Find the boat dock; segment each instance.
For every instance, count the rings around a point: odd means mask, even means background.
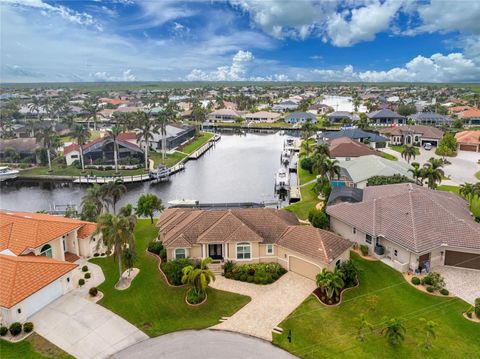
[[[195,203],[190,203],[174,204],[169,206],[169,208],[187,208],[210,209],[220,209],[241,208],[261,208],[265,207],[265,203],[247,202],[243,202],[221,203],[200,203],[195,201]]]
[[[151,180],[150,176],[147,172],[147,174],[136,175],[132,176],[104,176],[106,177],[100,176],[81,176],[73,180],[73,183],[82,184],[91,184],[95,183],[102,184],[107,183],[112,181],[121,180],[125,183],[143,182]]]
[[[301,200],[301,194],[299,186],[292,186],[290,189],[290,198],[289,202],[292,203],[297,202]]]
[[[212,147],[214,146],[215,142],[219,141],[221,137],[220,135],[216,134],[212,138],[201,147],[197,150],[189,155],[188,158],[190,160],[196,160],[199,158]]]

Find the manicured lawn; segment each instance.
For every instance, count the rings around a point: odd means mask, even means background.
[[[172,288],[167,285],[157,267],[157,259],[144,253],[149,242],[157,236],[158,229],[147,220],[140,219],[135,230],[136,242],[136,248],[138,257],[135,266],[141,270],[128,290],[120,291],[116,290],[114,286],[118,279],[118,269],[112,257],[100,259],[96,258],[91,261],[101,266],[107,280],[98,287],[106,296],[98,303],[118,314],[142,330],[150,336],[156,336],[175,331],[189,329],[203,329],[218,323],[220,318],[224,316],[230,316],[249,302],[250,298],[231,293],[216,290],[208,288],[208,302],[198,307],[190,307],[185,303],[184,298],[187,288]]]
[[[400,146],[390,145],[389,148],[400,153],[403,151],[404,146]],[[418,147],[413,147],[415,148],[415,152],[416,156],[420,155],[420,151]]]
[[[309,171],[302,168],[301,169],[300,163],[300,159],[297,168],[298,176],[300,185],[301,184],[303,184],[315,179],[317,175],[314,173],[311,174]]]
[[[63,169],[59,164],[52,163],[52,168],[53,172],[49,172],[48,167],[37,167],[21,170],[20,175],[28,177],[29,176],[49,175],[64,176],[80,176],[81,170],[75,167],[71,166],[67,166]],[[105,171],[93,169],[86,169],[86,175],[94,175],[100,177],[108,176],[112,176],[115,171],[113,170],[107,170]],[[135,175],[146,174],[143,168],[138,169],[128,170],[119,170],[120,173],[125,176],[131,176]]]
[[[475,173],[475,177],[479,180],[480,180],[480,171],[479,171]]]
[[[456,298],[444,298],[423,293],[406,283],[401,274],[380,262],[367,261],[352,253],[352,259],[359,270],[360,287],[345,292],[342,305],[336,307],[328,308],[318,302],[316,298],[310,296],[285,320],[280,325],[285,331],[280,335],[274,334],[273,342],[301,358],[478,358],[480,351],[480,325],[467,320],[461,315],[470,306],[465,302]],[[405,341],[397,347],[390,346],[384,337],[379,334],[384,317],[400,319],[407,331]],[[437,337],[433,342],[434,346],[426,352],[420,345],[424,338],[423,326],[419,318],[435,321],[438,325],[435,330]],[[357,340],[359,318],[362,314],[375,327],[375,332],[367,335],[364,343]],[[286,339],[291,329],[291,343]],[[372,301],[373,295],[377,296],[377,302]]]
[[[35,333],[19,343],[11,343],[0,339],[0,357],[3,359],[15,359],[19,358],[26,359],[37,359],[52,358],[61,359],[74,358],[39,335]]]
[[[178,151],[190,154],[194,152],[202,146],[213,137],[214,137],[214,134],[209,132],[203,132],[190,142],[183,146],[178,149]]]
[[[186,155],[180,152],[174,151],[176,152],[174,152],[170,154],[166,154],[165,161],[162,160],[162,154],[157,152],[149,154],[149,158],[153,160],[154,162],[155,167],[159,165],[159,164],[163,164],[168,167],[172,167],[173,166],[182,160],[186,157]]]
[[[387,159],[389,160],[396,161],[399,159],[395,156],[385,152],[382,152],[382,156]]]
[[[312,183],[307,185],[300,188],[302,199],[301,201],[292,204],[284,208],[286,210],[295,213],[297,217],[304,220],[308,219],[308,215],[311,209],[313,209],[319,201],[317,195],[313,190],[315,183]]]
[[[477,197],[471,201],[470,206],[470,210],[473,214],[475,217],[480,219],[480,199]],[[441,185],[437,187],[437,189],[443,191],[447,191],[460,195],[459,192],[460,187],[458,186]]]

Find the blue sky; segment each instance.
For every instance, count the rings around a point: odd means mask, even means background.
[[[177,81],[181,80],[228,81],[256,80],[285,81],[379,81],[480,82],[480,0],[434,0],[417,2],[412,0],[234,0],[224,1],[122,0],[98,1],[0,0],[2,49],[1,53],[0,78],[2,82],[101,81]]]

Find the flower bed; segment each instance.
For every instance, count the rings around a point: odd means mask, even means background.
[[[416,276],[410,273],[403,273],[405,280],[411,285],[421,291],[430,294],[440,296],[455,297],[445,288],[445,283],[443,279],[439,273],[431,272],[424,276]]]
[[[193,306],[198,306],[206,302],[207,298],[207,294],[206,292],[202,293],[198,293],[192,288],[190,288],[187,292],[185,296],[185,300],[188,305]]]
[[[263,263],[241,264],[236,264],[232,262],[227,262],[224,267],[225,273],[225,277],[229,279],[239,280],[240,281],[258,284],[270,284],[274,282],[287,272],[287,270],[277,263]]]

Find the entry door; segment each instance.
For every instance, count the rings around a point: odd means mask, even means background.
[[[222,259],[222,245],[220,244],[209,244],[209,257],[211,257],[213,259]]]

